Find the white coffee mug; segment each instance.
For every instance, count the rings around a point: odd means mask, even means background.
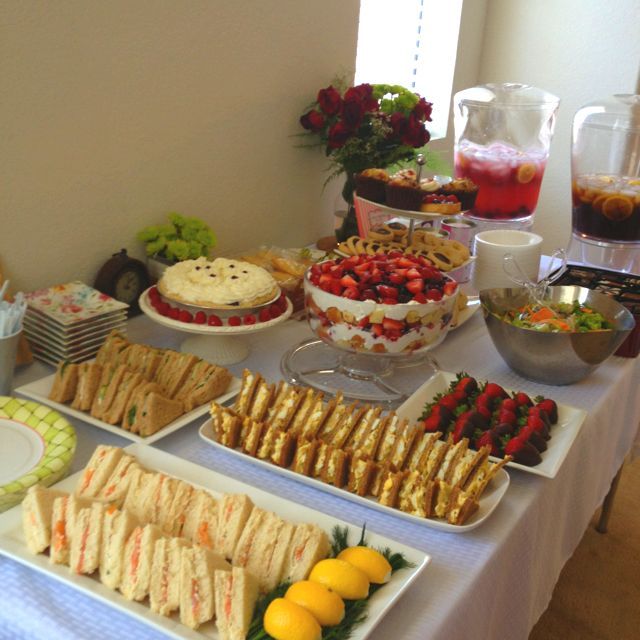
[[[513,255],[516,261],[524,273],[533,281],[537,281],[539,272],[541,253],[542,237],[532,232],[509,229],[484,231],[476,234],[475,239],[475,257],[472,280],[473,285],[476,290],[519,286],[508,276],[503,267],[503,257],[507,254]]]

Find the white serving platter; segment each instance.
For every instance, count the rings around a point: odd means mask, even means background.
[[[74,409],[69,405],[52,401],[48,397],[56,374],[52,374],[17,388],[14,392],[36,400],[56,409],[62,413],[137,443],[153,443],[169,435],[190,423],[194,420],[207,414],[210,404],[208,402],[183,415],[152,435],[145,437],[130,432],[117,425],[112,425],[95,418],[88,413]],[[239,378],[233,377],[226,393],[218,397],[215,401],[222,404],[236,396],[242,383]]]
[[[154,628],[172,638],[197,640],[216,639],[219,635],[213,624],[203,625],[197,632],[180,624],[176,615],[168,618],[154,613],[144,604],[127,600],[117,591],[111,590],[94,577],[71,574],[67,566],[50,564],[47,554],[33,555],[27,550],[22,529],[20,505],[0,516],[0,553],[123,612]],[[360,528],[325,514],[266,492],[157,449],[134,444],[126,448],[127,453],[135,456],[145,467],[171,475],[209,490],[215,495],[223,493],[241,493],[249,495],[256,505],[275,512],[281,517],[292,522],[310,522],[318,524],[330,535],[335,525],[348,526],[350,540],[355,545],[359,539]],[[367,530],[367,542],[374,547],[389,547],[395,552],[402,552],[414,566],[395,573],[387,584],[370,598],[367,619],[355,628],[352,638],[361,640],[365,639],[430,562],[430,556],[420,551],[374,533]],[[70,491],[74,489],[82,471],[55,485],[56,489]]]
[[[557,474],[587,415],[585,411],[574,407],[558,403],[558,423],[551,427],[551,438],[547,443],[547,450],[541,454],[542,461],[539,465],[531,467],[510,461],[507,466],[529,473],[551,478]],[[397,410],[398,415],[413,422],[417,422],[423,412],[425,404],[431,401],[436,394],[445,391],[456,376],[452,373],[440,371],[413,393]],[[526,389],[517,389],[516,391],[526,391]],[[498,461],[494,456],[491,460]]]
[[[473,516],[463,525],[454,525],[442,520],[419,517],[379,503],[374,497],[362,497],[345,489],[335,487],[318,479],[301,474],[249,455],[240,450],[231,449],[217,442],[214,433],[211,420],[207,420],[201,427],[199,431],[200,436],[207,444],[236,456],[257,466],[264,468],[282,476],[292,479],[320,490],[399,518],[433,529],[450,532],[467,532],[481,525],[491,514],[498,505],[507,490],[510,480],[508,474],[504,470],[500,470],[484,492],[480,500],[479,508]]]

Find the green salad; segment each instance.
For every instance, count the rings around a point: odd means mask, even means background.
[[[594,331],[611,330],[612,326],[603,315],[589,307],[582,305],[578,300],[571,303],[549,303],[544,305],[535,303],[529,304],[516,310],[509,311],[501,318],[515,326],[545,332],[577,332],[581,333]]]

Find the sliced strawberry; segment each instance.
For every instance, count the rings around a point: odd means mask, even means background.
[[[354,286],[346,287],[342,292],[341,296],[353,300],[359,300],[360,294],[358,288]]]
[[[343,276],[344,272],[344,267],[341,265],[336,265],[332,267],[331,267],[329,271],[329,274],[335,279],[339,279]]]
[[[381,324],[376,323],[371,325],[371,332],[375,337],[379,337],[383,335],[384,330],[382,324]]]
[[[338,296],[342,294],[343,288],[341,282],[337,280],[332,279],[329,285],[329,289],[328,291],[333,294]]]
[[[353,271],[359,276],[370,272],[371,271],[371,267],[370,263],[366,262],[365,262],[354,267]]]
[[[445,283],[443,290],[444,295],[451,295],[456,292],[457,286],[458,286],[456,282],[452,282],[450,281]]]
[[[217,315],[213,314],[211,314],[208,319],[208,325],[211,326],[221,326],[223,325],[222,321]]]
[[[395,285],[401,285],[405,283],[406,279],[404,276],[396,272],[393,272],[388,274],[387,279],[388,277],[389,282]]]
[[[415,264],[408,256],[402,255],[397,259],[397,266],[401,268],[405,268],[409,269],[414,268]]]
[[[412,267],[406,271],[406,277],[408,280],[419,279],[422,277],[419,269],[415,267]]]
[[[384,330],[388,331],[393,330],[402,331],[406,325],[403,321],[385,317],[382,323]]]
[[[397,341],[403,334],[402,330],[397,330],[391,329],[389,330],[385,330],[384,334],[387,339],[393,342]]]
[[[420,269],[420,273],[421,277],[427,280],[439,281],[443,278],[441,274],[435,267],[427,266],[422,266]]]
[[[207,319],[204,311],[199,311],[195,314],[194,318],[194,322],[197,324],[205,324]]]
[[[377,296],[375,290],[371,289],[372,288],[367,288],[362,291],[361,296],[362,300],[376,300]]]
[[[348,275],[344,275],[340,280],[340,283],[343,287],[348,288],[356,288],[358,287],[358,283],[352,276]]]
[[[335,262],[331,260],[330,260],[320,264],[320,269],[322,273],[329,273],[331,269],[335,264]]]
[[[397,288],[384,284],[379,284],[377,287],[377,291],[380,296],[386,298],[392,298],[397,300],[399,294]]]
[[[434,301],[438,301],[442,299],[443,295],[441,291],[437,289],[432,288],[427,290],[426,295],[427,299],[430,300]]]
[[[427,302],[427,300],[426,295],[422,292],[420,292],[415,295],[414,296],[413,300],[419,304],[423,304]]]
[[[425,284],[423,278],[416,278],[418,279],[409,280],[405,286],[408,292],[409,292],[415,296],[417,294],[423,292]]]
[[[364,316],[364,317],[360,319],[357,323],[357,326],[360,328],[365,328],[369,323],[369,316]]]

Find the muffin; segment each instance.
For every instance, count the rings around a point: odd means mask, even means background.
[[[419,211],[422,201],[424,192],[417,181],[407,178],[395,178],[390,180],[386,185],[386,202],[387,206],[398,209],[403,210]]]
[[[474,182],[467,178],[459,178],[453,180],[449,183],[442,186],[438,191],[440,193],[447,196],[451,195],[455,195],[458,199],[461,205],[461,209],[466,211],[474,206],[479,188]]]
[[[384,169],[369,168],[356,175],[355,181],[356,185],[356,191],[357,195],[368,200],[380,203],[385,203],[385,191],[386,185],[389,180],[389,175]]]

